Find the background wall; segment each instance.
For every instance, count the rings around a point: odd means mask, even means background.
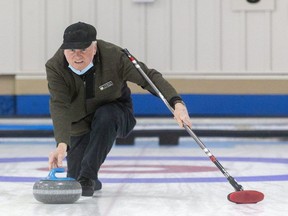
[[[0,114],[5,115],[48,115],[47,100],[48,94],[44,68],[44,64],[54,53],[61,44],[64,29],[71,23],[82,21],[94,24],[98,32],[98,38],[106,40],[127,48],[139,59],[145,62],[149,67],[158,69],[176,87],[179,92],[185,96],[192,115],[244,115],[266,115],[271,116],[288,115],[287,105],[288,81],[288,29],[288,0],[262,0],[254,4],[241,0],[106,0],[1,0],[0,5],[1,20],[0,43],[1,50],[0,55]],[[145,93],[131,84],[137,105],[138,95]],[[251,113],[248,106],[260,107]],[[147,105],[153,99],[147,95]],[[255,104],[255,98],[260,99],[261,103]],[[151,114],[161,114],[163,111],[155,111]],[[44,99],[41,104],[37,103],[40,98]],[[221,95],[221,103],[215,104],[218,100]],[[275,101],[271,105],[271,96]],[[268,106],[272,108],[263,111]],[[29,104],[34,100],[33,106]],[[139,103],[139,108],[144,105]],[[242,99],[243,103],[238,104]]]

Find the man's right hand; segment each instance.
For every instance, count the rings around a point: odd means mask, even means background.
[[[63,165],[63,160],[66,156],[67,148],[67,144],[65,143],[59,143],[55,151],[51,152],[49,156],[49,170],[54,169],[52,168],[62,167]]]

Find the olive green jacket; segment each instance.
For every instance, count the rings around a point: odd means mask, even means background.
[[[70,145],[70,136],[77,136],[89,132],[91,120],[94,112],[100,106],[107,103],[118,101],[125,104],[132,110],[131,92],[126,83],[128,81],[135,83],[155,95],[154,90],[150,87],[148,83],[141,75],[123,52],[120,47],[98,39],[97,44],[97,53],[93,59],[94,67],[91,69],[93,74],[93,90],[93,97],[87,99],[86,94],[85,81],[85,76],[80,76],[71,71],[68,67],[68,63],[64,55],[63,50],[59,49],[52,58],[47,61],[46,65],[46,71],[48,83],[48,87],[50,94],[50,112],[54,128],[54,134],[57,144],[63,142]],[[160,73],[155,70],[146,68],[147,66],[139,62],[141,67],[159,89],[162,93],[169,103],[173,105],[173,101],[180,98],[174,88],[164,79]]]

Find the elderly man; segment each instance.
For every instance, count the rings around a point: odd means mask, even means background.
[[[67,158],[67,176],[77,179],[82,187],[82,196],[93,196],[94,191],[102,189],[102,184],[98,178],[98,172],[102,163],[103,163],[117,137],[125,137],[132,130],[136,123],[133,113],[133,109],[130,90],[127,85],[127,81],[135,83],[155,95],[154,91],[140,74],[118,46],[104,41],[96,39],[97,32],[94,26],[82,22],[78,22],[67,27],[64,32],[63,43],[52,58],[47,61],[46,65],[46,69],[48,84],[50,95],[50,111],[53,122],[55,139],[57,144],[56,148],[49,156],[49,169],[62,166],[62,162],[65,157]],[[183,127],[183,122],[191,127],[191,122],[186,108],[181,98],[174,89],[162,76],[158,71],[150,69],[144,64],[140,63],[145,72],[160,90],[175,111],[174,116],[179,125]]]

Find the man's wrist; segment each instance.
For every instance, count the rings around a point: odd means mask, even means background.
[[[186,105],[183,100],[175,100],[174,103],[174,107],[175,109],[175,105],[178,103],[180,103],[185,106],[186,106]]]
[[[65,149],[66,152],[67,150],[68,145],[67,144],[62,142],[63,143],[58,143],[57,148]]]

